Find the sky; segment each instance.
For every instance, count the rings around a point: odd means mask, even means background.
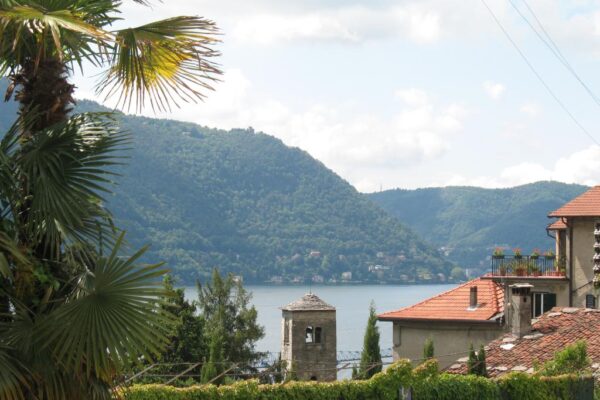
[[[600,1],[580,0],[320,0],[155,0],[150,8],[124,1],[121,25],[133,26],[176,15],[198,15],[215,21],[222,32],[219,61],[225,74],[204,102],[187,104],[169,113],[154,114],[150,109],[142,111],[147,116],[183,120],[221,129],[253,127],[307,152],[362,191],[456,185],[508,187],[541,180],[554,180],[591,185],[600,183]],[[103,101],[93,93],[94,74],[75,76],[79,97]],[[542,84],[493,19],[486,3],[546,85]],[[542,27],[557,46],[553,52],[536,34],[536,30],[544,39]],[[581,85],[572,69],[593,95]],[[567,110],[557,102],[548,88]]]

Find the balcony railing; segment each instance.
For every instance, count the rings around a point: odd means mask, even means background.
[[[520,256],[508,255],[506,256],[492,256],[491,265],[491,276],[506,276],[513,277],[517,276],[540,277],[564,277],[565,273],[557,264],[555,256],[530,256],[526,255]]]

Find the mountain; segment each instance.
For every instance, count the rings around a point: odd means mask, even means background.
[[[503,246],[511,248],[520,247],[525,254],[535,248],[546,249],[553,247],[552,239],[547,236],[545,228],[550,221],[547,217],[548,213],[587,190],[585,186],[552,182],[539,182],[506,189],[486,189],[474,187],[452,187],[409,190],[398,189],[369,194],[369,198],[412,228],[425,239],[439,247],[443,247],[450,260],[466,267],[487,267],[486,257],[490,255],[495,246]]]
[[[148,262],[165,261],[182,283],[193,284],[196,279],[206,280],[213,267],[240,275],[248,282],[305,280],[319,274],[314,280],[388,281],[439,281],[451,266],[436,250],[326,167],[299,149],[287,147],[279,139],[248,129],[223,131],[177,121],[118,115],[121,127],[132,134],[133,142],[127,166],[121,168],[115,193],[108,201],[117,226],[126,230],[133,249],[146,244],[152,245],[144,260]],[[14,117],[14,104],[3,104],[0,126],[7,127]],[[83,100],[78,106],[79,111],[102,109],[95,103]]]

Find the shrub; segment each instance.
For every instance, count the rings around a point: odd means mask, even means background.
[[[376,374],[370,380],[326,382],[295,382],[267,385],[260,385],[257,380],[241,381],[228,386],[200,385],[183,388],[161,385],[135,385],[121,392],[125,400],[294,400],[397,400],[399,389],[403,387],[412,387],[414,400],[522,400],[548,400],[593,399],[594,383],[592,376],[565,375],[549,377],[519,373],[512,373],[500,379],[490,379],[473,375],[455,375],[438,372],[437,360],[429,360],[413,370],[409,361],[403,360],[390,366],[386,371]]]

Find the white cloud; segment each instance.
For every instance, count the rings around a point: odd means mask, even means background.
[[[593,145],[589,147],[558,159],[552,166],[546,167],[538,163],[525,162],[505,168],[500,173],[497,177],[482,176],[478,177],[470,178],[459,175],[454,175],[444,183],[444,186],[465,185],[487,187],[510,187],[534,182],[544,180],[553,180],[568,183],[576,183],[590,186],[600,184],[600,176],[597,171],[600,171],[600,146]]]
[[[202,106],[187,106],[177,113],[178,118],[194,121],[201,124],[222,128],[245,127],[251,126],[282,139],[287,145],[296,146],[308,152],[362,190],[374,189],[382,172],[436,158],[447,152],[454,134],[461,131],[467,112],[460,104],[440,105],[435,103],[428,94],[418,89],[399,90],[395,94],[404,101],[393,115],[386,117],[362,110],[354,104],[315,104],[305,109],[295,110],[275,99],[257,97],[253,92],[251,84],[241,71],[236,69],[227,71],[222,82]]]
[[[409,106],[421,106],[426,104],[429,102],[429,98],[426,92],[422,90],[414,88],[408,89],[400,89],[395,92],[395,96]]]
[[[503,84],[495,82],[489,81],[485,81],[482,86],[486,93],[487,93],[489,97],[495,100],[499,99],[501,97],[505,90],[505,86]]]
[[[527,104],[523,104],[520,108],[520,111],[530,117],[537,117],[541,112],[542,111],[541,106],[535,103],[525,103]]]

